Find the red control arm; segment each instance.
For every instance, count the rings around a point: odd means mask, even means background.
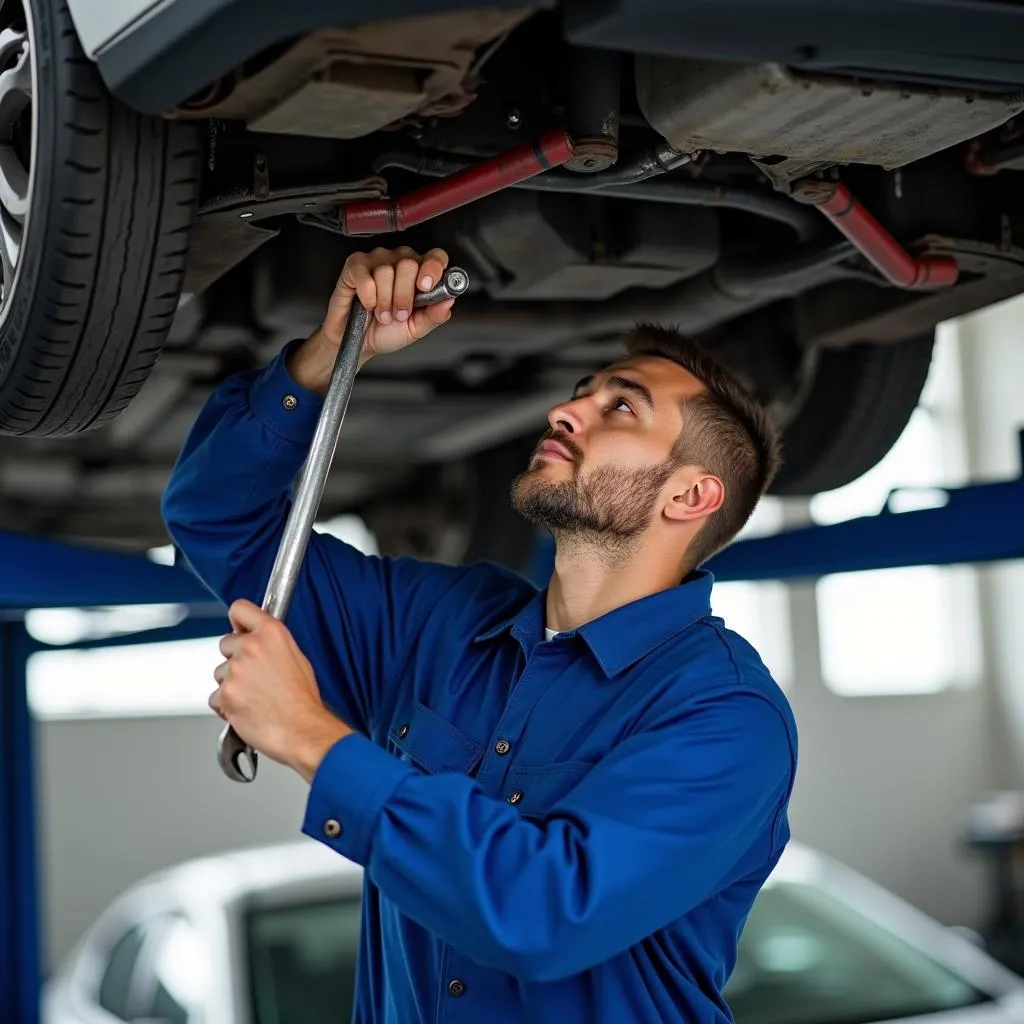
[[[911,256],[854,196],[843,183],[805,180],[794,186],[794,199],[816,206],[890,282],[899,287],[907,289],[925,289],[951,286],[957,281],[959,272],[955,259],[944,256],[925,256],[918,258]]]
[[[354,202],[345,206],[339,216],[342,233],[351,236],[376,234],[403,230],[564,163],[574,154],[574,143],[565,130],[554,130],[529,143],[423,187],[401,198]]]

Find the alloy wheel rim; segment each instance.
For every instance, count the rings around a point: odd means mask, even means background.
[[[31,19],[22,0],[0,0],[0,324],[6,321],[16,289],[21,267],[31,205],[36,161],[37,109],[33,99],[38,92]]]

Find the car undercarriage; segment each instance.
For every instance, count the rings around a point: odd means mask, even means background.
[[[476,534],[516,530],[496,505],[543,427],[546,412],[585,372],[620,355],[622,333],[638,320],[677,325],[717,353],[767,404],[783,430],[785,463],[773,493],[805,496],[842,485],[879,462],[905,427],[928,373],[935,324],[1024,291],[1024,203],[1017,171],[1024,166],[1024,69],[1001,62],[897,68],[898,39],[878,67],[842,66],[824,47],[765,34],[767,53],[728,53],[696,38],[683,53],[673,36],[631,42],[654,5],[598,4],[591,13],[506,6],[454,9],[289,32],[167,104],[126,72],[106,130],[113,141],[132,86],[139,122],[173,134],[182,175],[168,161],[156,188],[182,188],[177,204],[194,215],[169,296],[177,305],[155,332],[160,358],[80,405],[81,382],[104,367],[65,364],[61,382],[31,374],[24,361],[31,342],[8,315],[0,338],[0,519],[5,528],[138,550],[166,543],[158,499],[184,437],[211,389],[229,374],[262,366],[289,340],[315,330],[345,256],[373,246],[444,247],[474,282],[449,324],[426,342],[369,365],[357,382],[322,505],[322,515],[362,513],[387,549],[455,559],[492,553]],[[510,182],[511,154],[539,154],[541,172]],[[108,228],[117,206],[117,180],[110,174],[103,194]],[[715,39],[709,5],[695,3],[693,21]],[[542,146],[561,137],[570,142],[553,167]],[[807,37],[838,30],[825,14]],[[35,178],[47,174],[47,158],[35,149]],[[19,153],[12,128],[6,150]]]

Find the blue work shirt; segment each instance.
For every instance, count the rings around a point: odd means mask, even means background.
[[[335,538],[314,533],[286,624],[314,667],[325,703],[359,732],[334,744],[312,780],[302,831],[366,868],[355,1022],[385,1024],[628,1024],[731,1021],[721,990],[734,967],[738,937],[752,902],[789,840],[788,806],[796,765],[796,730],[788,703],[753,649],[710,612],[711,575],[697,571],[677,587],[630,603],[549,641],[545,639],[545,591],[495,565],[454,566],[362,554]],[[308,449],[322,400],[290,379],[284,350],[265,370],[230,377],[212,394],[193,427],[165,493],[163,511],[169,531],[197,573],[223,601],[262,599],[289,507],[291,489]]]

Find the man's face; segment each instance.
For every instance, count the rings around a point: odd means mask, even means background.
[[[683,402],[704,390],[699,381],[671,360],[645,356],[622,361],[580,381],[571,399],[549,413],[549,425],[527,467],[512,486],[512,504],[520,514],[562,536],[582,536],[612,544],[636,537],[651,525],[668,482],[679,467],[673,457],[683,426]]]

